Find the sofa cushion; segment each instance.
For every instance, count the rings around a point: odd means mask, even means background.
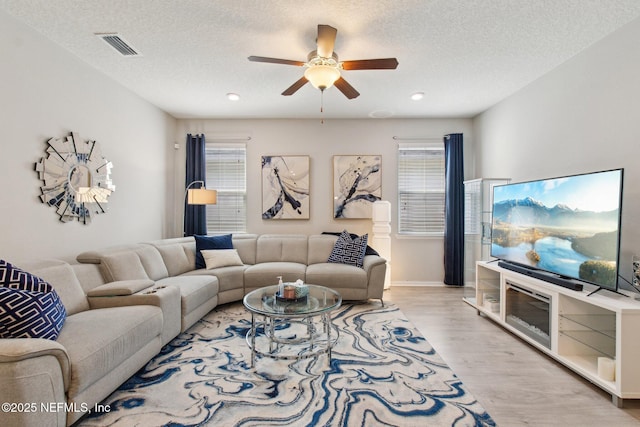
[[[257,244],[258,235],[254,234],[237,233],[232,235],[233,248],[238,250],[239,255],[245,265],[256,264],[256,258]]]
[[[176,276],[193,270],[195,265],[195,244],[191,245],[190,251],[194,254],[189,257],[188,247],[189,245],[185,243],[159,244],[152,242],[160,253],[170,276]],[[179,239],[170,239],[174,241]]]
[[[58,337],[66,318],[66,310],[53,286],[41,278],[22,270],[3,260],[0,260],[0,338],[44,338],[54,340]]]
[[[334,289],[351,288],[366,289],[368,284],[368,278],[365,270],[351,265],[332,263],[318,263],[307,266],[306,275],[306,283],[324,286]]]
[[[206,269],[209,270],[221,267],[234,266],[238,266],[243,265],[242,261],[239,256],[237,250],[233,249],[221,249],[217,250],[202,250],[201,253],[205,261]]]
[[[244,272],[247,267],[248,266],[243,265],[239,266],[222,267],[210,270],[203,269],[197,270],[193,270],[184,274],[184,276],[197,275],[204,275],[213,276],[218,279],[219,289],[219,293],[232,290],[243,289],[244,283]]]
[[[163,322],[162,310],[158,307],[147,305],[130,306],[88,310],[69,317],[58,339],[59,343],[65,346],[71,362],[71,382],[68,395],[74,396],[103,377],[107,375],[154,339],[160,340]]]
[[[308,235],[284,235],[276,234],[270,235],[260,235],[257,240],[257,248],[256,263],[275,262],[287,262],[303,264],[307,264],[308,240]]]
[[[213,236],[206,236],[196,235],[194,236],[196,244],[196,263],[195,268],[197,269],[206,268],[206,264],[201,253],[202,250],[231,249],[233,249],[232,234],[227,235]]]
[[[308,241],[308,265],[319,263],[326,263],[329,256],[330,256],[338,236],[328,235],[310,235]]]
[[[80,284],[85,295],[94,288],[105,284],[105,281],[98,264],[70,264]],[[64,296],[63,301],[64,303]]]
[[[352,265],[362,268],[368,239],[368,234],[353,239],[345,229],[338,238],[328,259],[327,262],[332,263],[338,263]]]
[[[282,276],[283,282],[294,282],[299,279],[305,281],[305,273],[307,266],[304,264],[289,262],[266,262],[253,265],[247,267],[244,274],[245,290],[249,290],[270,285],[274,285],[278,283],[278,276]]]
[[[134,250],[138,256],[148,277],[153,280],[159,280],[169,276],[168,272],[160,252],[154,246],[142,244]]]
[[[218,295],[219,288],[218,279],[214,276],[206,275],[183,275],[175,277],[169,277],[156,282],[157,285],[162,286],[172,285],[179,288],[181,296],[182,317],[191,312],[196,308]]]
[[[101,267],[107,281],[107,282],[137,279],[150,279],[140,259],[134,251],[126,251],[122,252],[111,253],[104,255],[101,261]]]
[[[78,312],[90,309],[84,290],[81,285],[75,269],[65,261],[52,259],[24,263],[22,268],[43,279],[54,287],[62,302],[68,315],[72,315]]]

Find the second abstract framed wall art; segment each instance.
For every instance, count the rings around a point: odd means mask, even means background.
[[[310,196],[309,192],[310,186],[310,163],[309,156],[295,156],[283,155],[281,156],[262,156],[261,168],[262,182],[262,218],[267,220],[284,219],[309,219],[310,211]]]
[[[333,204],[334,218],[339,219],[372,218],[372,203],[381,199],[381,155],[334,155],[333,159],[334,189],[334,200]]]

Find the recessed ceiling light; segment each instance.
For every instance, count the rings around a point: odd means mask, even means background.
[[[418,92],[411,95],[411,99],[415,101],[423,99],[424,95],[424,93],[422,92]]]
[[[227,93],[226,95],[229,100],[233,101],[237,101],[241,98],[240,97],[238,94],[234,93]]]

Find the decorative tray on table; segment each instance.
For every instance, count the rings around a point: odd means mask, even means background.
[[[303,303],[307,302],[308,296],[306,295],[296,298],[289,298],[282,296],[281,296],[277,293],[276,292],[275,297],[277,302],[296,303]]]
[[[303,303],[307,302],[308,294],[309,290],[307,285],[306,285],[300,280],[294,283],[283,283],[280,287],[280,289],[276,291],[275,298],[277,302],[292,303]]]

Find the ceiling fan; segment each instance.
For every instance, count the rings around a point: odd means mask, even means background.
[[[395,69],[398,65],[397,58],[369,59],[361,60],[339,61],[337,53],[333,50],[337,33],[337,29],[327,25],[318,25],[317,48],[308,54],[307,62],[258,56],[248,56],[249,61],[308,67],[302,77],[281,94],[285,96],[291,96],[309,81],[316,88],[322,91],[334,85],[350,100],[359,96],[359,92],[348,83],[341,75],[340,70],[362,70],[385,69]]]

